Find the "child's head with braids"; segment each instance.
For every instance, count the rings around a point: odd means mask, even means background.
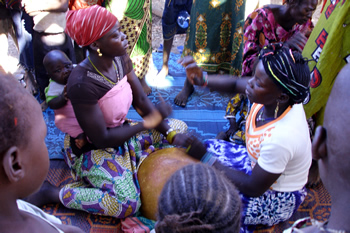
[[[239,232],[240,222],[241,200],[235,187],[227,178],[218,171],[213,168],[201,163],[197,163],[186,166],[174,173],[164,186],[158,201],[158,221],[155,228],[157,233],[188,232]]]

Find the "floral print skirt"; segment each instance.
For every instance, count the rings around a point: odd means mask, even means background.
[[[138,211],[141,205],[140,192],[140,187],[138,182],[137,173],[141,163],[148,155],[156,150],[166,148],[172,147],[162,134],[155,130],[145,130],[132,137],[121,146],[114,148],[108,148],[89,151],[78,156],[73,154],[70,144],[70,139],[67,134],[64,141],[65,155],[65,160],[71,170],[75,182],[68,184],[61,189],[59,196],[62,204],[68,208],[80,210],[95,214],[124,218],[133,214]],[[182,121],[174,119],[168,119],[169,125],[179,133],[185,133],[187,130],[187,125]]]

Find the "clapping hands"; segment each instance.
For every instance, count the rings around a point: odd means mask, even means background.
[[[307,27],[302,30],[298,32],[297,32],[285,42],[285,45],[289,47],[289,48],[293,48],[299,51],[299,52],[303,52],[302,51],[306,44],[307,40],[308,40],[307,35],[310,34],[310,31]]]
[[[166,103],[163,98],[159,95],[160,101],[155,107],[157,108],[151,112],[151,113],[143,117],[144,122],[143,123],[145,128],[147,129],[151,129],[155,128],[162,122],[164,118],[168,117],[172,112],[172,108],[170,104]]]

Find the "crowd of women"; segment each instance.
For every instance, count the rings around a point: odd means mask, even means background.
[[[154,229],[158,232],[251,232],[260,224],[271,226],[287,220],[294,214],[307,195],[306,186],[312,159],[311,132],[303,107],[310,99],[310,75],[309,60],[301,55],[313,28],[311,17],[317,6],[317,0],[289,0],[283,5],[267,5],[252,12],[244,22],[238,20],[244,10],[244,1],[238,1],[234,4],[212,4],[207,8],[208,1],[195,1],[192,7],[190,25],[185,46],[184,55],[178,62],[186,69],[187,78],[183,89],[175,99],[176,104],[185,106],[188,98],[196,86],[208,87],[212,90],[232,93],[233,97],[227,108],[227,116],[231,124],[230,129],[216,138],[203,142],[199,139],[186,133],[187,124],[179,119],[170,119],[171,106],[163,102],[156,107],[147,96],[151,91],[144,79],[150,56],[150,1],[126,1],[124,8],[116,5],[116,1],[97,1],[92,4],[83,4],[79,1],[71,2],[66,16],[65,35],[70,37],[83,53],[74,70],[68,57],[55,52],[44,58],[44,65],[52,79],[63,80],[58,95],[63,104],[70,104],[78,125],[75,135],[67,133],[64,142],[65,161],[69,167],[75,181],[59,189],[45,182],[42,189],[17,192],[14,200],[33,194],[27,200],[33,203],[44,203],[61,202],[65,207],[95,214],[124,218],[137,213],[141,207],[140,188],[137,174],[141,164],[152,152],[165,148],[174,147],[186,148],[187,154],[203,163],[186,167],[174,174],[164,188],[158,206],[158,221]],[[11,182],[8,188],[19,189],[18,180],[23,179],[15,171],[27,168],[28,163],[17,162],[6,160],[14,166],[4,165],[5,174]],[[21,151],[14,140],[5,141],[1,136],[1,143],[9,145],[0,150],[2,156],[21,155]],[[217,19],[209,11],[222,16],[217,22],[225,33],[213,31],[205,25]],[[132,104],[143,120],[139,122],[125,118]],[[344,1],[337,11],[349,11],[349,2]],[[6,118],[16,129],[19,117],[15,113],[13,119]],[[229,70],[228,74],[217,74],[221,68]],[[13,100],[1,99],[5,105],[13,104]],[[14,85],[4,76],[5,84],[10,87]],[[84,135],[84,143],[76,143],[81,137],[76,135]],[[25,148],[32,156],[35,152],[32,148]],[[213,39],[220,34],[220,45]],[[42,122],[38,120],[34,123],[41,129]],[[40,174],[40,182],[45,174],[44,169]],[[44,148],[38,153],[45,157]],[[6,134],[11,129],[2,129]],[[190,208],[177,208],[183,205]],[[25,93],[19,92],[17,98]],[[8,92],[9,88],[5,87],[4,92]],[[33,112],[30,117],[37,117]],[[63,229],[55,223],[56,228]]]

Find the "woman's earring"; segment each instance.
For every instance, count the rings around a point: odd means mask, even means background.
[[[98,47],[97,52],[99,57],[103,56],[102,55],[102,54],[99,48]]]
[[[277,105],[275,109],[274,118],[276,119],[278,115],[279,107],[279,103],[277,100]]]

